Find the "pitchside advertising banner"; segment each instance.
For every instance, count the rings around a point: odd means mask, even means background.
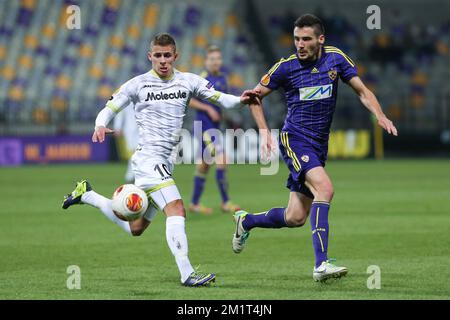
[[[16,166],[24,164],[70,163],[89,162],[101,162],[108,161],[110,157],[109,147],[109,143],[95,144],[91,143],[91,136],[57,136],[9,137],[0,137],[0,166]]]
[[[125,153],[124,149],[119,147],[111,148],[109,141],[95,144],[91,142],[91,135],[83,135],[81,136],[46,136],[24,137],[0,137],[0,166],[16,166],[27,164],[72,163],[95,162],[105,162],[117,158],[112,153],[118,150],[120,160],[130,157],[130,152]],[[331,133],[329,143],[329,158],[354,159],[361,159],[371,156],[373,152],[371,134],[369,130],[336,130]],[[234,159],[230,159],[230,163],[258,163],[258,135],[254,130],[251,135],[246,131],[244,139],[237,139],[236,143],[232,141],[227,141],[226,153],[234,155]],[[194,163],[195,151],[199,144],[192,135],[190,139],[183,139],[181,143],[184,155],[181,163]],[[228,152],[231,147],[234,152]]]

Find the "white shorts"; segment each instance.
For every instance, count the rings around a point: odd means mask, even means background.
[[[131,158],[133,170],[135,175],[135,185],[142,189],[146,192],[149,199],[149,207],[144,215],[144,217],[150,222],[156,214],[158,209],[163,210],[167,204],[175,200],[181,199],[181,196],[172,177],[172,172],[175,165],[167,160],[155,159],[141,151],[136,151]]]

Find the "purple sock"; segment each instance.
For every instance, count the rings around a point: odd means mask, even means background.
[[[198,204],[204,188],[204,186],[206,179],[205,177],[197,176],[197,174],[194,178],[194,190],[191,202],[192,202],[192,204],[196,205]]]
[[[227,190],[228,188],[228,186],[225,174],[225,169],[216,169],[216,179],[219,189],[221,196],[223,204],[224,203],[228,202],[229,199]]]
[[[268,211],[257,214],[247,214],[242,222],[244,229],[248,231],[255,227],[268,228],[280,228],[288,226],[285,221],[285,208],[273,208]]]
[[[329,232],[328,215],[330,205],[326,202],[313,202],[311,208],[310,213],[310,217],[312,232],[312,236],[313,246],[315,254],[315,264],[317,268],[322,262],[327,260],[328,236]]]

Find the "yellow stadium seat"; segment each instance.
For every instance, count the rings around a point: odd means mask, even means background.
[[[27,35],[24,37],[24,41],[25,47],[33,49],[37,47],[38,43],[38,38],[32,35]]]
[[[222,38],[223,38],[224,34],[224,30],[223,29],[220,25],[216,24],[214,24],[210,29],[210,33],[212,37],[217,39]]]
[[[117,35],[113,35],[110,40],[110,44],[112,47],[119,48],[119,49],[123,47],[124,40],[119,36]]]
[[[120,6],[120,0],[106,0],[105,2],[107,7],[117,10]]]
[[[13,86],[9,89],[8,94],[9,98],[14,101],[19,101],[23,100],[24,96],[24,92],[22,88],[19,86]]]
[[[92,65],[89,70],[89,75],[93,78],[98,79],[102,77],[103,75],[103,71],[101,67],[97,65]]]
[[[68,76],[64,75],[60,75],[56,80],[56,86],[59,88],[67,90],[71,87],[72,83],[71,79]]]
[[[34,9],[36,2],[35,0],[22,0],[21,2],[21,6],[23,7],[31,10]]]
[[[145,27],[152,28],[156,25],[158,21],[159,7],[159,6],[155,4],[151,4],[146,7],[145,13],[143,17],[143,23]]]
[[[104,84],[103,86],[102,84],[98,90],[98,96],[103,99],[105,100],[110,98],[113,92],[113,88],[109,86]]]
[[[114,69],[116,69],[119,65],[119,58],[118,56],[114,54],[110,54],[106,59],[106,65],[111,68]]]
[[[192,56],[191,61],[191,65],[195,68],[199,68],[203,67],[204,62],[204,58],[200,55],[198,54],[196,54]]]
[[[427,75],[421,72],[417,71],[418,72],[415,72],[412,78],[412,83],[416,85],[422,86],[426,86],[428,82],[428,78]]]
[[[0,46],[0,60],[2,60],[6,57],[7,51],[5,47],[4,46]]]
[[[7,65],[1,70],[1,74],[4,78],[8,80],[12,80],[15,76],[15,69],[12,67]]]
[[[41,124],[47,124],[49,121],[49,115],[47,111],[39,107],[33,110],[33,118],[36,123]]]
[[[55,35],[55,31],[56,33],[54,26],[52,24],[48,24],[44,26],[42,30],[42,34],[47,38],[52,39]]]
[[[93,53],[93,50],[91,46],[87,44],[82,44],[79,50],[79,52],[80,56],[86,58],[92,57]]]
[[[413,93],[411,96],[411,104],[412,106],[417,108],[422,107],[425,105],[425,98],[422,94],[418,93]]]
[[[140,35],[140,30],[138,26],[134,24],[132,25],[130,25],[127,29],[127,33],[130,38],[134,39],[138,39]]]
[[[66,100],[60,97],[53,97],[50,104],[52,108],[53,109],[57,111],[63,111],[67,109],[67,104]]]
[[[207,44],[208,46],[208,41],[206,37],[202,35],[197,35],[194,39],[194,43],[196,47],[202,48],[206,48]]]
[[[229,14],[226,18],[226,23],[227,27],[237,27],[239,23],[239,21],[236,15],[234,14]]]
[[[245,85],[245,83],[241,75],[237,73],[233,73],[230,75],[229,82],[230,86],[237,87],[244,87]]]
[[[291,47],[292,45],[292,35],[288,34],[282,34],[279,38],[279,44],[284,47]]]
[[[25,69],[31,69],[33,65],[33,62],[31,57],[27,55],[22,55],[19,59],[19,65]]]

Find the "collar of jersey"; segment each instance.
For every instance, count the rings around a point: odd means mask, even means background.
[[[166,81],[170,80],[174,77],[175,71],[176,70],[172,70],[174,71],[171,76],[166,77],[162,77],[156,73],[152,68],[150,71],[150,75],[151,74],[155,76],[164,81]]]

